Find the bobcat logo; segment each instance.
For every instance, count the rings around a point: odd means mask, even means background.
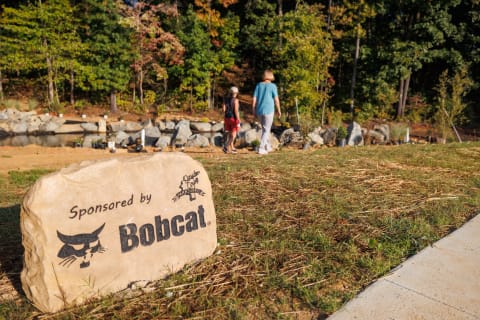
[[[85,268],[90,266],[90,261],[94,253],[104,253],[106,250],[101,244],[98,236],[102,231],[106,223],[91,233],[87,233],[74,235],[64,235],[57,230],[57,236],[64,244],[58,252],[57,257],[64,259],[58,264],[63,266],[68,267],[79,258],[83,258],[79,268]]]
[[[181,181],[179,187],[181,189],[172,200],[175,202],[183,196],[187,195],[189,196],[189,200],[192,201],[196,200],[196,196],[197,194],[203,196],[205,195],[205,192],[200,189],[196,188],[196,185],[199,181],[198,175],[200,174],[200,171],[194,171],[193,174],[189,175],[185,175]]]

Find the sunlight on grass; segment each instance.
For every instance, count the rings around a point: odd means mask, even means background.
[[[215,254],[199,263],[185,267],[182,271],[155,283],[153,292],[143,293],[139,290],[127,296],[116,295],[50,316],[54,319],[99,318],[133,319],[138,318],[161,318],[258,319],[287,318],[293,312],[306,312],[313,318],[324,317],[332,313],[370,283],[385,274],[409,257],[457,228],[479,212],[480,198],[480,175],[477,170],[480,159],[480,143],[426,146],[404,145],[394,147],[376,146],[360,148],[329,148],[312,151],[283,150],[264,157],[241,155],[218,159],[197,157],[210,175],[217,217],[218,248]],[[48,170],[33,170],[25,172],[11,172],[6,176],[0,176],[2,188],[1,204],[17,208],[9,211],[10,220],[12,212],[18,215],[18,205],[29,186]],[[23,297],[19,303],[0,305],[0,318],[17,319],[32,317],[34,311]],[[10,250],[8,254],[13,260],[21,258]],[[7,245],[0,239],[0,247]],[[14,222],[9,228],[17,228]]]

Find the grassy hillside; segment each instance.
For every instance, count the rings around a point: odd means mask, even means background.
[[[418,251],[454,230],[480,211],[480,142],[463,144],[380,146],[353,148],[326,148],[313,151],[284,150],[265,156],[246,154],[213,158],[194,155],[205,167],[211,178],[217,217],[219,247],[214,255],[142,290],[133,290],[54,315],[41,315],[22,296],[0,302],[0,319],[52,318],[59,319],[317,319],[325,318],[369,284]],[[21,262],[21,241],[18,226],[19,203],[28,186],[45,171],[27,171],[0,176],[0,265],[0,279],[12,279],[17,288]]]

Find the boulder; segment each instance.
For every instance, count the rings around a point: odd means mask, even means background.
[[[88,133],[94,133],[98,132],[98,127],[96,123],[88,122],[84,122],[86,123],[81,123],[80,125],[83,130]]]
[[[208,147],[210,144],[208,138],[199,134],[194,134],[189,137],[185,146],[188,147]]]
[[[217,244],[215,211],[209,177],[200,163],[183,153],[157,153],[150,155],[140,155],[134,158],[118,158],[83,162],[42,177],[33,185],[24,198],[20,220],[23,245],[25,249],[23,269],[21,273],[22,287],[28,299],[42,312],[54,312],[125,289],[133,283],[140,284],[161,279],[182,269],[186,264],[196,262],[212,254]]]
[[[44,121],[41,126],[40,124],[39,130],[45,133],[54,133],[58,128],[64,124],[66,120],[64,118],[50,117],[51,118],[47,121]]]
[[[295,131],[292,127],[288,129],[284,130],[280,136],[279,142],[282,145],[298,146],[298,147],[303,145],[304,141],[303,137],[299,131]],[[323,144],[323,140],[322,138],[322,142]]]
[[[140,123],[131,121],[125,121],[125,127],[124,131],[129,132],[135,132],[139,131],[143,129],[143,127]]]
[[[190,122],[190,127],[192,131],[199,132],[211,132],[212,130],[212,126],[210,123],[206,122]]]
[[[107,131],[107,123],[105,119],[99,119],[98,122],[98,132],[101,133],[106,133]]]
[[[10,129],[11,133],[15,135],[19,135],[26,134],[28,129],[28,125],[26,121],[25,121],[19,120],[21,121],[11,121],[10,124]]]
[[[349,125],[347,129],[348,134],[347,139],[347,145],[352,146],[359,146],[364,145],[364,143],[361,126],[358,123],[354,122],[350,124]]]
[[[61,134],[78,133],[82,133],[85,131],[81,124],[74,123],[72,124],[64,124],[55,130],[55,134]]]
[[[211,136],[210,141],[210,145],[219,147],[223,147],[224,143],[224,134],[219,132],[217,132]]]
[[[190,125],[189,121],[185,120],[180,120],[175,127],[175,131],[173,136],[172,139],[173,144],[178,147],[180,146],[184,146],[187,142],[188,138],[192,135],[192,133],[190,129]]]
[[[167,147],[171,145],[172,137],[167,135],[162,135],[157,141],[155,145],[157,148],[161,148],[162,149]]]
[[[211,131],[214,132],[218,132],[223,131],[224,127],[224,123],[223,122],[220,122],[212,124]]]

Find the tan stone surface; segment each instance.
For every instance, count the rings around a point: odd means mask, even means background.
[[[157,153],[152,155],[84,162],[43,177],[32,187],[25,197],[22,208],[21,221],[23,244],[25,248],[25,262],[21,277],[24,290],[28,298],[43,312],[54,312],[73,304],[78,304],[91,297],[96,297],[123,289],[133,282],[143,280],[156,280],[181,269],[185,264],[211,255],[217,245],[215,212],[209,178],[200,163],[181,153]],[[169,224],[169,238],[164,227]]]

